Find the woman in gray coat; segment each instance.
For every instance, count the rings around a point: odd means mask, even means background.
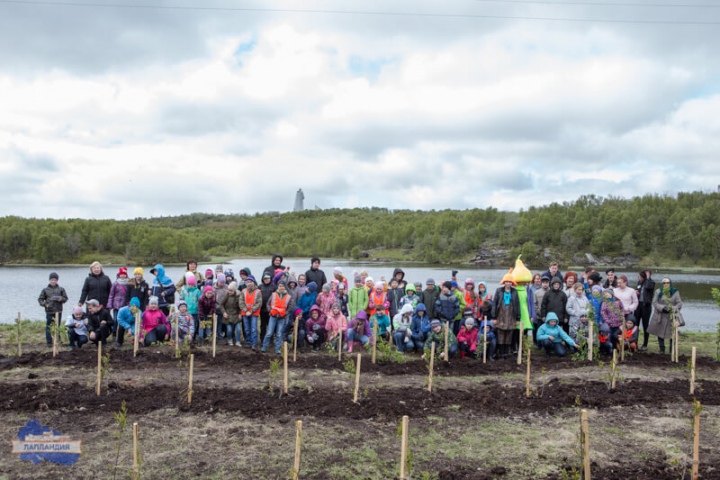
[[[677,322],[680,317],[680,313],[683,304],[678,290],[674,288],[669,278],[663,278],[661,286],[654,293],[652,302],[654,310],[647,332],[658,337],[659,349],[660,353],[665,353],[665,338],[671,338],[670,343],[670,350],[672,350],[673,317]]]

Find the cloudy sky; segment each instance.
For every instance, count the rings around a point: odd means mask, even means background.
[[[33,217],[131,218],[199,212],[248,213],[291,210],[298,187],[304,190],[306,207],[338,208],[376,206],[404,209],[485,208],[512,210],[574,199],[588,193],[626,197],[697,190],[715,191],[720,181],[720,4],[701,0],[621,0],[594,1],[374,0],[243,1],[239,0],[94,0],[60,3],[0,0],[0,214]]]

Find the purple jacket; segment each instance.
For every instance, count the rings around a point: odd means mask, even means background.
[[[348,324],[348,330],[354,330],[362,336],[363,335],[367,336],[368,338],[372,339],[372,331],[370,327],[370,323],[364,310],[358,311],[357,317],[353,318]],[[364,323],[364,328],[360,325],[358,325],[359,321]],[[364,330],[364,332],[358,332],[358,329]]]
[[[123,307],[128,305],[125,302],[127,292],[129,288],[128,285],[122,285],[116,281],[113,284],[110,291],[107,308],[111,310],[116,309],[118,310]]]

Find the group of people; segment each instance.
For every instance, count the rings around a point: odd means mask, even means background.
[[[212,339],[213,332],[229,345],[280,354],[282,342],[297,342],[299,349],[338,348],[339,341],[348,352],[382,341],[390,343],[400,352],[427,354],[433,344],[438,355],[469,357],[487,356],[490,360],[506,358],[517,351],[521,334],[529,336],[537,347],[561,357],[586,345],[590,321],[598,328],[591,329],[602,351],[609,353],[623,342],[630,351],[647,349],[649,334],[657,335],[661,354],[665,352],[665,339],[670,337],[674,322],[682,322],[680,294],[665,277],[657,290],[649,270],[639,271],[636,288],[629,287],[628,277],[607,268],[605,280],[590,266],[580,275],[571,271],[563,275],[555,262],[545,272],[532,274],[520,261],[502,278],[499,288],[488,290],[487,283],[469,278],[459,283],[455,269],[448,279],[438,284],[431,277],[422,282],[407,282],[403,269],[395,268],[389,280],[374,280],[364,269],[347,278],[341,267],[334,267],[330,280],[321,268],[321,260],[314,256],[306,273],[297,274],[283,264],[283,256],[274,255],[258,281],[249,268],[242,268],[236,278],[233,271],[220,265],[200,273],[196,260],[187,261],[185,274],[174,283],[160,263],[149,270],[153,278],[148,284],[142,267],[135,268],[130,279],[126,267],[120,267],[113,282],[98,262],[92,263],[78,302],[66,320],[70,349],[114,340],[114,349],[121,349],[126,337],[137,335],[141,346],[165,341],[202,342]],[[52,346],[50,327],[68,299],[65,289],[59,286],[57,273],[50,273],[49,283],[37,298],[47,317],[46,342]],[[639,326],[643,326],[643,343],[639,342]]]

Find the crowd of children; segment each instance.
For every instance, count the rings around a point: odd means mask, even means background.
[[[159,263],[149,271],[155,278],[148,284],[142,268],[135,268],[131,279],[125,266],[119,269],[115,283],[108,282],[100,264],[94,261],[80,301],[66,321],[70,349],[114,340],[114,349],[122,349],[126,336],[137,336],[142,346],[165,342],[204,342],[212,339],[213,331],[230,346],[246,347],[265,352],[272,346],[275,353],[280,354],[282,343],[297,341],[299,349],[337,348],[340,340],[348,352],[373,345],[376,341],[392,343],[398,352],[427,355],[434,343],[436,355],[466,358],[504,359],[516,352],[521,334],[549,355],[564,356],[586,345],[590,322],[597,326],[591,330],[602,353],[610,353],[622,343],[629,351],[646,350],[649,334],[657,335],[660,353],[665,351],[664,339],[671,337],[673,322],[683,325],[681,296],[667,277],[657,289],[648,269],[639,273],[637,288],[630,288],[628,278],[608,268],[605,284],[597,271],[589,266],[579,277],[574,271],[563,275],[554,262],[546,272],[533,274],[519,261],[504,277],[494,292],[488,292],[486,283],[469,279],[459,283],[453,270],[450,278],[439,285],[430,277],[424,283],[408,283],[403,270],[396,267],[389,281],[376,281],[364,270],[353,273],[351,282],[340,267],[334,267],[330,281],[320,268],[321,260],[313,257],[309,271],[297,275],[282,264],[283,256],[274,254],[258,285],[249,268],[240,269],[239,277],[221,265],[201,273],[195,260],[187,262],[185,275],[175,284]],[[53,272],[37,301],[45,309],[47,322],[46,339],[51,346],[50,326],[69,298]],[[639,345],[639,325],[643,326],[644,342]]]

